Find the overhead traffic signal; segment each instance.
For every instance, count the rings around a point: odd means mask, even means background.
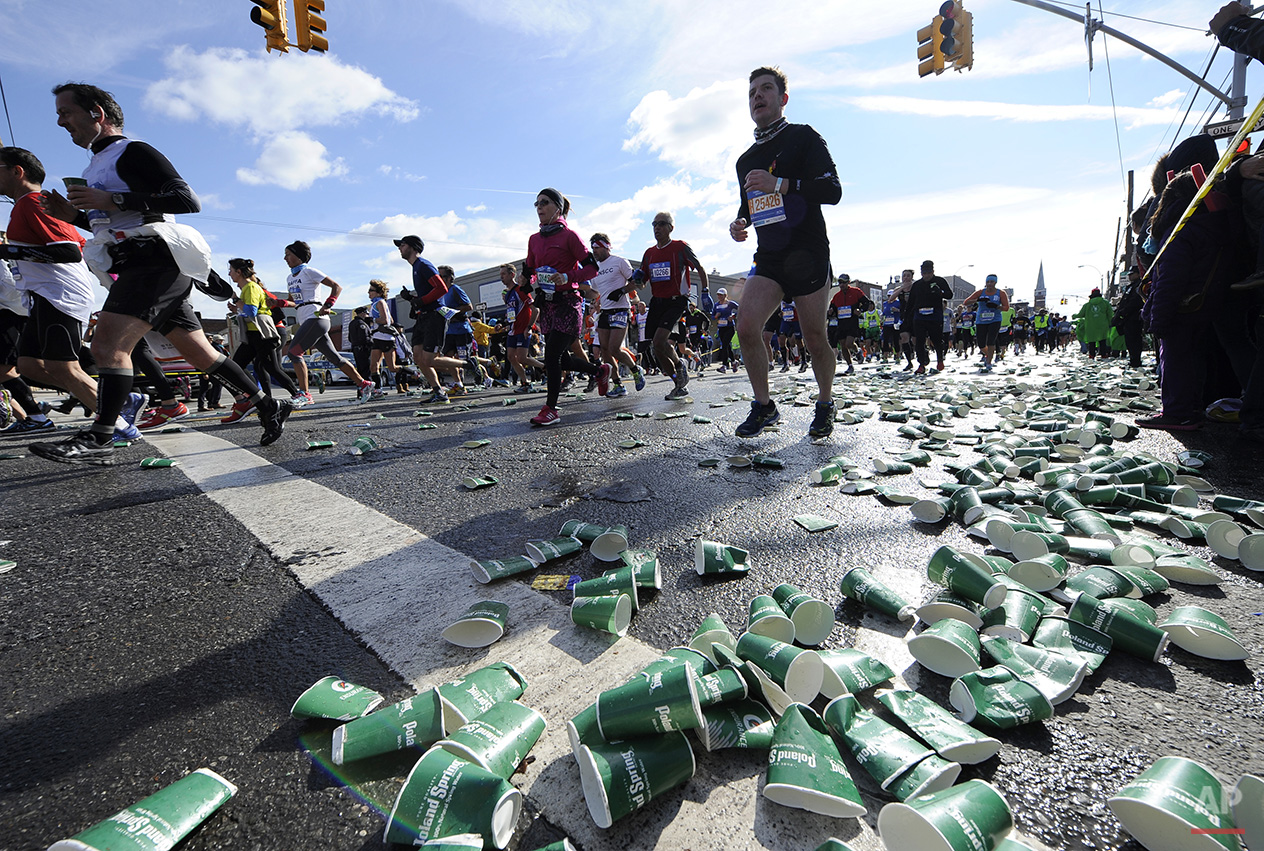
[[[266,45],[268,51],[277,50],[282,53],[287,52],[287,28],[286,9],[284,0],[251,0],[255,7],[251,12],[251,21],[265,29]]]
[[[940,74],[945,70],[945,56],[942,50],[942,38],[941,27],[944,21],[943,16],[935,16],[929,26],[921,28],[917,33],[919,45],[917,55],[919,60],[918,71],[919,77],[924,77],[931,73]],[[951,2],[944,4],[951,6]]]
[[[312,50],[325,53],[329,46],[324,34],[326,30],[326,22],[319,13],[325,12],[325,0],[295,0],[295,21],[297,46],[305,52]]]
[[[941,47],[942,52],[946,58],[952,60],[954,69],[960,71],[972,67],[973,62],[972,47],[972,14],[964,9],[960,1],[947,0],[941,7],[940,12],[945,21],[940,27],[943,35]]]

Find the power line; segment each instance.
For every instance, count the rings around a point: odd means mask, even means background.
[[[3,106],[9,131],[9,144],[12,145],[16,144],[14,140],[14,135],[7,105],[7,99],[5,98],[2,77],[0,75],[0,102]]]
[[[1206,27],[1197,27],[1172,23],[1115,12],[1106,12],[1102,10],[1099,2],[1099,13],[1103,18],[1107,15],[1147,23],[1198,32],[1206,32]],[[1077,10],[1081,8],[1080,3],[1060,2],[1060,0],[1046,0],[1054,5],[1058,5]]]
[[[1109,88],[1112,102],[1112,114],[1114,118],[1114,124],[1121,175],[1121,182],[1126,186],[1127,179],[1122,152],[1122,145],[1117,114],[1115,94],[1113,88],[1113,78],[1107,43],[1108,39],[1103,39],[1103,50],[1107,68]],[[1100,0],[1099,1],[1099,14],[1104,14],[1101,9]]]

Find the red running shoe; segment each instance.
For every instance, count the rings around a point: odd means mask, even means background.
[[[536,416],[531,418],[530,421],[534,426],[548,426],[554,424],[560,420],[560,415],[556,409],[545,404]]]

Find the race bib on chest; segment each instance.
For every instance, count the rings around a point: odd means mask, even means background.
[[[729,320],[724,318],[717,319],[717,325],[721,327],[727,326],[729,324]]]
[[[987,324],[995,321],[999,318],[996,312],[987,310],[981,310],[978,314],[977,321],[981,324]]]
[[[786,216],[783,196],[779,193],[761,193],[753,190],[748,193],[748,204],[751,216],[751,224],[757,228],[770,224],[784,221]]]
[[[512,308],[508,308],[506,312],[506,322],[511,324],[515,322],[517,314],[517,311]]]
[[[651,281],[658,281],[662,282],[669,281],[671,277],[671,265],[670,261],[663,261],[661,262],[655,262],[650,264],[650,277]]]
[[[841,318],[852,318],[852,306],[843,306],[838,309],[838,316]]]
[[[933,316],[934,312],[934,307],[923,307],[919,309],[919,314],[923,316]]]

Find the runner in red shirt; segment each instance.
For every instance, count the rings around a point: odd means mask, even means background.
[[[649,280],[652,295],[647,316],[646,333],[653,335],[653,350],[659,367],[663,373],[673,375],[676,387],[664,397],[669,400],[683,399],[687,397],[688,374],[669,338],[687,307],[691,287],[690,270],[696,270],[703,288],[709,283],[707,273],[690,246],[686,242],[669,238],[675,225],[672,215],[666,211],[655,214],[652,224],[657,244],[645,251],[639,268],[640,280]]]
[[[829,309],[832,317],[837,319],[837,344],[847,364],[844,374],[854,374],[852,355],[856,341],[860,336],[860,317],[863,312],[872,308],[872,303],[860,289],[851,285],[849,275],[841,274],[838,279],[841,289],[831,300]]]

